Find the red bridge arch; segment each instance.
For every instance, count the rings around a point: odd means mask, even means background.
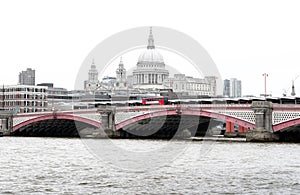
[[[167,110],[163,111],[158,111],[134,117],[127,120],[123,121],[118,124],[116,124],[116,130],[118,130],[130,124],[141,120],[146,119],[153,117],[163,116],[172,115],[186,115],[201,116],[219,119],[236,124],[237,124],[246,128],[253,129],[255,128],[255,124],[230,116],[225,115],[206,111],[202,110],[183,110],[179,112],[180,111],[172,110]]]
[[[296,118],[298,119],[295,119],[287,121],[274,125],[273,124],[273,128],[274,132],[277,132],[287,128],[290,127],[297,125],[300,125],[300,118]]]
[[[76,121],[85,123],[93,126],[98,128],[102,126],[100,122],[97,122],[90,119],[85,118],[78,116],[66,114],[59,114],[55,113],[55,114],[39,116],[38,117],[27,120],[19,124],[14,126],[13,128],[13,132],[16,131],[22,127],[27,126],[25,125],[33,124],[33,123],[45,120],[59,119],[63,119]]]

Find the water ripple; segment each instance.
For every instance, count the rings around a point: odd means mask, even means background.
[[[215,143],[208,153],[198,156],[200,142],[193,142],[186,152],[172,162],[161,167],[150,171],[131,171],[109,166],[94,156],[79,139],[47,138],[32,138],[2,137],[0,141],[0,162],[1,166],[0,173],[0,194],[129,194],[256,194],[300,194],[300,158],[299,154],[300,144],[242,143]],[[165,145],[166,141],[124,140],[115,140],[125,146],[136,147],[143,151],[141,147],[146,146],[146,150],[154,150],[159,147]],[[122,158],[126,162],[131,160]]]

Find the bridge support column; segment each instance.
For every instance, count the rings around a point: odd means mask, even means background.
[[[245,127],[241,126],[238,127],[238,132],[241,133],[246,133],[247,131]]]
[[[116,111],[114,110],[117,109],[113,106],[103,106],[105,107],[100,107],[98,110],[101,115],[101,121],[102,127],[101,131],[104,131],[108,137],[120,137],[120,132],[116,131],[115,128],[115,115]]]
[[[227,121],[226,122],[226,133],[234,133],[235,132],[234,127],[234,123]]]
[[[273,133],[272,122],[272,118],[273,106],[271,102],[263,101],[253,101],[251,107],[254,110],[256,122],[256,127],[253,131],[248,131],[246,137],[247,141],[255,141],[259,142],[270,141],[277,141],[279,140],[279,136]]]
[[[13,125],[13,115],[12,111],[0,111],[0,133],[4,135],[10,135],[12,131]]]
[[[235,130],[235,124],[232,122],[226,121],[226,130],[224,136],[227,137],[237,137],[238,135],[238,134]]]

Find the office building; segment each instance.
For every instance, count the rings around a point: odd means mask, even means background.
[[[31,69],[32,68],[27,68],[26,70],[19,73],[19,79],[18,84],[21,85],[35,85],[35,70]]]

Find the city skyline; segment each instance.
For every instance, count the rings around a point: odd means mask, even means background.
[[[188,0],[153,0],[149,1],[133,0],[128,1],[120,0],[101,1],[97,0],[53,0],[49,1],[33,0],[0,1],[0,99],[1,181],[0,194],[207,194],[298,194],[300,190],[300,121],[300,0]]]
[[[180,15],[175,14],[183,11],[188,5],[176,2],[172,3],[173,10],[164,18],[162,7],[168,6],[170,2],[163,2],[161,7],[157,7],[154,3],[149,5],[149,9],[157,9],[158,13],[146,15],[141,11],[127,6],[126,10],[121,9],[125,2],[120,2],[117,8],[114,3],[108,3],[92,2],[93,5],[76,2],[62,2],[58,8],[55,3],[47,5],[37,1],[24,2],[20,1],[18,8],[11,2],[2,3],[0,15],[8,20],[3,20],[3,30],[0,35],[1,44],[0,49],[2,56],[0,62],[2,69],[0,76],[0,83],[9,85],[17,83],[17,73],[29,67],[36,70],[36,83],[53,82],[55,86],[73,89],[76,76],[84,59],[91,50],[103,40],[114,34],[127,29],[139,26],[164,26],[175,29],[187,34],[199,42],[207,51],[216,64],[223,78],[239,78],[243,83],[243,95],[259,95],[264,93],[264,82],[263,73],[267,73],[267,93],[271,93],[275,96],[281,96],[285,90],[289,90],[287,94],[291,93],[292,81],[299,75],[298,71],[299,61],[300,30],[296,25],[300,16],[296,4],[292,1],[283,4],[278,1],[252,1],[252,3],[243,3],[238,1],[218,2],[218,6],[212,2],[190,2],[194,6],[189,6],[190,11]],[[109,13],[108,8],[114,8],[122,17],[114,16]],[[299,93],[300,79],[294,80],[296,95]],[[106,15],[110,15],[110,20],[104,20]],[[52,10],[56,10],[56,15],[51,14]],[[77,14],[81,9],[83,14]],[[136,18],[137,14],[143,17]],[[69,14],[64,14],[67,9]]]

